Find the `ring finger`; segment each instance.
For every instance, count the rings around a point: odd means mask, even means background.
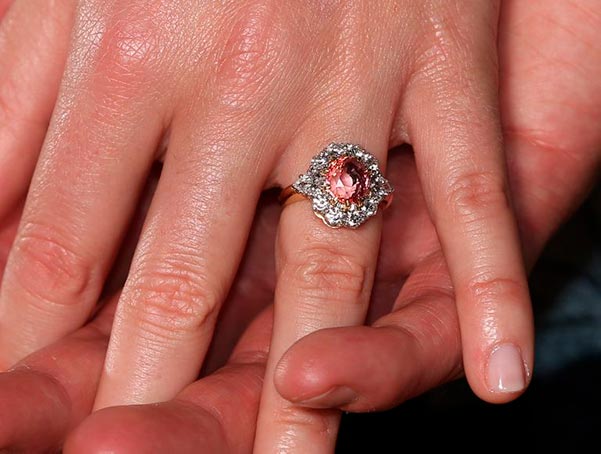
[[[282,214],[279,228],[276,257],[278,281],[275,296],[274,329],[259,415],[255,448],[256,452],[280,452],[284,444],[289,448],[303,452],[309,449],[333,450],[337,429],[339,413],[331,411],[321,411],[298,407],[283,399],[276,391],[273,380],[276,365],[282,355],[293,343],[311,332],[328,327],[355,325],[363,323],[368,307],[376,264],[381,227],[381,216],[370,219],[356,230],[347,228],[331,229],[311,211],[311,201],[287,204]],[[360,144],[380,161],[380,170],[385,161],[389,142],[389,109],[372,107],[367,97],[359,104],[353,96],[344,99],[354,99],[354,106],[339,104],[336,111],[346,115],[324,112],[305,124],[299,139],[291,144],[281,165],[283,171],[277,176],[283,181],[294,181],[295,177],[311,160],[313,150],[319,150],[330,140]],[[330,164],[325,164],[327,171],[325,191],[339,200],[351,202],[364,183],[365,170],[360,160],[336,170],[336,163],[342,158],[331,158]],[[326,211],[320,215],[330,222],[335,219]],[[337,123],[331,118],[351,118]]]

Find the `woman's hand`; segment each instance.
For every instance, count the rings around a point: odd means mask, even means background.
[[[52,452],[62,450],[68,452],[124,452],[153,450],[179,452],[195,449],[200,443],[212,452],[247,452],[251,450],[272,322],[272,310],[267,310],[248,328],[249,322],[272,303],[274,279],[273,248],[279,210],[274,198],[267,194],[259,205],[256,218],[242,264],[224,308],[207,361],[208,376],[183,390],[174,401],[161,406],[115,407],[99,412],[74,435],[68,446],[63,446],[68,434],[84,420],[91,412],[102,370],[118,295],[107,298],[109,302],[85,327],[26,358],[9,371],[0,374],[0,451],[6,449],[19,452]],[[111,274],[109,288],[119,289],[126,277],[132,254],[158,178],[158,171],[152,173],[126,240]],[[5,260],[7,247],[13,240],[15,222],[4,224],[0,232],[0,263]],[[17,208],[10,215],[17,220],[20,212]],[[123,432],[122,420],[127,420],[128,431]]]
[[[44,37],[59,41],[52,59],[32,37],[40,31],[47,3],[16,1],[4,20],[2,60],[9,63],[1,77],[3,115],[21,111],[23,121],[2,127],[2,153],[11,164],[1,169],[10,189],[0,204],[7,207],[23,192],[34,163],[38,161],[21,224],[5,272],[0,299],[0,361],[5,367],[82,325],[92,312],[152,162],[164,159],[164,168],[117,311],[96,407],[167,399],[196,377],[211,339],[215,322],[240,260],[259,195],[265,187],[290,185],[318,150],[331,141],[360,143],[385,163],[388,147],[406,141],[414,145],[421,184],[456,290],[466,373],[474,390],[483,398],[498,402],[511,399],[526,386],[532,361],[532,331],[530,307],[517,230],[509,204],[497,103],[497,3],[473,1],[296,2],[285,9],[275,0],[218,2],[127,0],[61,2]],[[380,219],[373,220],[358,230],[330,230],[314,217],[307,202],[287,207],[280,222],[275,324],[260,426],[274,417],[291,417],[270,379],[282,353],[297,339],[319,328],[361,324],[368,309],[380,235]],[[63,79],[41,155],[37,158],[44,122],[53,105],[55,80]],[[74,27],[65,72],[59,57],[74,15]],[[35,66],[22,61],[22,55],[41,55]],[[258,437],[257,449],[268,449],[271,441]],[[22,125],[38,125],[31,133]]]
[[[336,426],[323,430],[332,418],[331,413],[310,409],[336,406],[347,411],[369,411],[387,408],[461,374],[462,368],[458,325],[449,276],[423,201],[416,173],[410,155],[393,155],[391,178],[403,197],[385,220],[382,253],[374,287],[374,312],[384,313],[401,284],[405,282],[391,314],[380,317],[372,326],[323,330],[305,337],[288,352],[278,367],[276,382],[281,393],[293,401],[314,399],[304,403],[305,412],[290,406],[290,414],[312,415],[314,424],[308,425],[293,419],[276,419],[271,426],[263,426],[264,437],[294,444],[300,453],[327,451],[335,442]],[[503,4],[500,29],[501,71],[501,98],[510,174],[528,265],[532,265],[550,236],[578,205],[598,176],[601,164],[601,132],[598,127],[601,117],[601,85],[596,77],[601,67],[601,48],[596,37],[601,15],[596,2],[567,3],[562,0],[536,3],[506,0]],[[92,417],[75,438],[81,441],[87,436],[110,440],[119,425],[108,426]],[[330,396],[316,397],[336,388],[346,388],[346,395]],[[118,421],[127,411],[115,409],[111,416]],[[139,446],[144,446],[144,430],[137,432]],[[552,36],[547,33],[552,23],[556,31]],[[183,439],[192,440],[194,435],[191,430]],[[413,248],[400,248],[411,243]]]
[[[253,323],[224,368],[188,387],[172,401],[157,405],[114,407],[97,412],[80,425],[91,410],[107,344],[116,297],[88,326],[55,344],[29,357],[11,371],[0,375],[0,421],[0,447],[23,451],[51,451],[59,448],[72,428],[78,427],[64,447],[64,452],[143,452],[148,451],[193,452],[201,445],[214,452],[247,452],[251,450],[273,314],[269,310]],[[289,363],[281,390],[308,395],[341,383],[358,391],[358,399],[349,404],[338,402],[342,407],[354,411],[387,407],[460,374],[461,363],[457,321],[453,303],[445,298],[428,298],[438,288],[448,289],[448,274],[430,272],[444,265],[438,254],[431,268],[422,262],[410,276],[417,299],[393,317],[382,318],[380,329],[360,328],[325,330],[307,337],[286,355]],[[227,346],[245,323],[238,314],[250,310],[254,313],[268,302],[273,284],[273,268],[265,258],[271,254],[278,207],[268,203],[261,205],[244,262],[226,305],[227,310],[210,356],[219,364],[228,356]],[[393,175],[394,182],[400,185],[402,176],[408,179],[409,197],[403,199],[403,208],[424,210],[411,157],[402,153],[393,156],[394,169],[405,169]],[[564,211],[575,203],[586,186],[587,172],[566,181],[562,193],[567,194],[553,209]],[[391,298],[391,284],[389,273],[380,270],[376,276],[374,305],[381,313]],[[556,211],[545,210],[536,222],[544,238],[550,234],[558,219]],[[383,245],[391,247],[401,241],[395,229],[385,227],[395,219],[386,217]],[[406,270],[411,257],[390,256],[390,270]],[[536,216],[537,199],[527,198],[530,202],[523,205],[527,219]],[[313,449],[330,446],[333,433],[322,433]],[[522,159],[516,160],[517,171],[528,161],[533,150],[525,150]],[[559,166],[570,161],[550,154],[548,159]],[[316,361],[309,370],[302,367],[322,354],[326,361]],[[529,242],[526,251],[535,255],[538,242]],[[347,354],[349,346],[357,347],[359,339],[363,345],[352,355]],[[267,279],[261,283],[255,276],[257,269]],[[319,400],[313,403],[317,408],[327,405],[327,401]],[[591,153],[586,161],[593,168],[595,155]],[[370,365],[372,374],[357,373]],[[401,374],[393,373],[396,368],[403,369]],[[298,446],[305,446],[302,440],[297,440]],[[381,362],[373,368],[376,357]]]
[[[601,72],[601,44],[598,39],[598,31],[601,27],[601,3],[594,0],[571,2],[560,0],[541,2],[524,2],[520,0],[504,0],[502,6],[499,34],[501,98],[504,136],[509,164],[511,184],[528,266],[532,266],[549,238],[579,205],[601,172],[601,80],[595,76]],[[283,396],[295,402],[314,399],[303,404],[312,408],[337,407],[346,411],[361,412],[389,408],[461,373],[459,335],[455,327],[450,282],[439,246],[428,241],[434,233],[423,224],[403,233],[396,229],[395,219],[386,218],[383,241],[387,247],[380,257],[380,270],[391,270],[390,282],[406,279],[392,313],[382,316],[369,327],[340,328],[320,331],[303,338],[287,352],[277,368],[276,383]],[[392,164],[394,169],[405,168],[403,194],[419,190],[416,176],[408,167]],[[401,259],[385,252],[407,242],[423,246]],[[401,211],[411,213],[412,220],[425,217],[425,208],[416,196],[415,203]],[[336,401],[321,394],[336,388],[347,389],[345,398]],[[278,433],[294,431],[284,420]]]
[[[157,405],[115,407],[97,412],[64,444],[67,434],[88,416],[92,408],[109,337],[112,315],[117,301],[114,297],[112,302],[89,324],[53,345],[30,356],[11,371],[0,375],[0,396],[2,403],[0,410],[0,448],[18,452],[62,452],[69,453],[124,452],[197,452],[200,445],[208,452],[246,453],[252,451],[252,444],[271,326],[271,310],[262,314],[246,332],[224,367],[205,378],[185,388],[174,400]]]
[[[599,168],[600,131],[593,126],[598,122],[601,88],[593,76],[601,65],[601,54],[590,38],[597,27],[581,25],[595,15],[559,1],[536,8],[519,1],[504,2],[501,31],[502,101],[512,180],[526,252],[531,264],[553,231],[577,205]],[[387,407],[461,372],[461,363],[455,312],[447,294],[449,279],[439,254],[434,254],[431,265],[419,257],[438,248],[419,239],[432,237],[424,227],[427,217],[409,155],[396,154],[393,163],[395,184],[403,183],[406,195],[401,201],[401,212],[411,211],[413,221],[398,230],[396,217],[386,217],[383,239],[384,251],[392,251],[398,243],[426,244],[413,252],[384,255],[375,281],[374,305],[382,312],[406,276],[411,274],[402,294],[414,293],[414,302],[379,321],[380,329],[358,328],[319,332],[306,338],[287,353],[278,388],[288,397],[317,394],[338,384],[353,388],[359,394],[353,403],[338,402],[345,409],[355,411]],[[24,378],[35,381],[35,387],[23,386],[23,369],[0,377],[1,421],[14,423],[1,425],[0,446],[22,448],[59,446],[69,427],[76,425],[90,408],[107,338],[86,327],[90,341],[83,330],[55,346],[26,360],[31,372]],[[216,423],[203,404],[205,396],[228,395],[213,406],[224,415],[233,389],[237,391],[236,419],[254,416],[257,409],[260,387],[256,381],[262,370],[252,365],[238,367],[221,382],[204,385],[196,384],[173,403],[157,406],[110,408],[89,419],[72,438],[67,448],[92,452],[104,450],[143,450],[150,441],[154,449],[177,442],[177,448],[205,443],[223,429],[230,451],[247,452],[254,436],[226,418]],[[251,252],[237,281],[227,313],[233,316],[254,301],[263,300],[273,283],[269,265],[262,269],[263,258],[270,256],[271,233],[276,218],[263,208],[252,237]],[[12,241],[13,221],[0,232],[0,252]],[[556,34],[533,47],[537,36],[549,28],[549,23],[558,23]],[[249,351],[261,352],[267,347],[268,335],[263,333]],[[331,445],[333,433],[322,432],[313,448]],[[344,354],[352,341],[362,340],[362,348],[353,356]],[[104,320],[93,322],[106,336],[110,312],[103,313]],[[249,285],[260,281],[249,272],[260,268],[267,279],[249,290]],[[269,330],[269,315],[253,328],[265,333]],[[383,360],[367,375],[362,372],[376,357]],[[321,358],[305,373],[306,357]],[[44,400],[32,393],[35,389],[45,389]],[[554,143],[563,144],[554,151],[544,144]],[[16,412],[35,406],[36,412]],[[315,406],[334,404],[317,400]],[[24,405],[31,396],[36,405]],[[559,53],[554,38],[563,44]],[[402,366],[403,374],[391,373]],[[121,430],[126,420],[128,431]],[[80,367],[84,359],[88,367]]]
[[[351,386],[359,393],[357,400],[349,404],[338,402],[344,408],[353,411],[387,407],[460,374],[461,363],[457,321],[453,303],[445,298],[428,298],[438,288],[446,289],[449,281],[448,274],[430,272],[445,265],[440,261],[430,269],[423,263],[410,275],[416,296],[423,294],[423,304],[418,298],[395,316],[382,319],[381,329],[359,328],[321,331],[307,337],[286,355],[289,362],[282,390],[307,395],[336,384]],[[249,452],[251,448],[271,327],[272,313],[268,311],[252,324],[226,367],[188,387],[172,401],[157,405],[112,407],[96,413],[85,421],[70,437],[64,452],[143,452],[147,451],[194,452],[200,446],[206,446],[214,452]],[[29,357],[13,371],[0,375],[1,420],[0,447],[26,451],[55,449],[60,446],[71,428],[78,426],[91,409],[105,351],[116,299],[89,325],[54,345]],[[237,278],[220,332],[223,336],[216,344],[235,336],[242,325],[235,315],[255,304],[254,312],[265,303],[273,283],[269,278],[259,286],[253,275],[255,270],[262,269],[265,276],[271,276],[273,269],[263,259],[271,253],[273,233],[277,219],[273,203],[261,207],[242,271]],[[589,172],[564,180],[565,187],[539,187],[541,195],[559,189],[566,196],[553,206],[555,210],[573,209],[586,185]],[[555,211],[543,210],[541,218],[537,218],[537,199],[528,197],[523,205],[526,218],[535,220],[541,238],[550,234],[559,218]],[[390,299],[391,283],[385,272],[379,271],[375,281],[376,297],[373,304],[382,311]],[[394,154],[394,168],[405,169],[406,176],[416,178],[411,158],[405,154]],[[404,208],[423,206],[419,191],[410,191]],[[392,256],[390,265],[394,271],[405,269],[410,257]],[[392,246],[400,240],[394,229],[386,228],[382,244]],[[513,169],[523,170],[535,150],[526,148]],[[569,164],[565,156],[547,155],[542,163]],[[314,449],[330,445],[333,433],[323,433]],[[348,345],[356,346],[359,339],[363,344],[355,356],[346,354]],[[324,354],[325,361],[318,361],[305,373],[301,366]],[[374,357],[383,360],[367,375],[357,373],[374,363]],[[538,241],[527,243],[526,251],[535,255]],[[583,162],[594,168],[596,157],[591,152]],[[212,355],[219,363],[226,355],[218,351]],[[440,330],[432,336],[433,319]],[[554,183],[536,176],[534,182]],[[312,404],[318,407],[328,404],[322,400]],[[402,367],[402,374],[393,374],[394,370]],[[303,440],[297,440],[299,446],[304,446]],[[386,217],[386,224],[394,221]]]

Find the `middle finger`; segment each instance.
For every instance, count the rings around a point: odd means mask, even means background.
[[[204,75],[211,81],[198,99],[185,89],[171,124],[170,140],[161,177],[118,309],[96,404],[97,408],[123,404],[156,402],[171,398],[197,376],[212,338],[217,316],[236,273],[255,212],[256,204],[282,143],[288,140],[296,124],[294,111],[283,117],[280,112],[297,85],[291,83],[283,87],[278,73],[281,56],[290,50],[277,47],[275,34],[283,32],[270,26],[279,10],[259,6],[235,11],[228,25],[229,39],[210,62],[217,72]],[[284,67],[297,72],[298,68]]]

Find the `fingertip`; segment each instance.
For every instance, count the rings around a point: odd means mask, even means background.
[[[123,418],[114,418],[114,412],[107,410],[97,412],[88,417],[82,424],[69,435],[63,447],[63,452],[66,454],[72,453],[77,454],[85,452],[90,454],[111,452],[113,454],[136,452],[136,447],[131,445],[132,436],[127,433],[133,426],[126,426]]]
[[[330,383],[332,378],[330,372],[332,366],[332,357],[331,353],[333,348],[338,348],[338,336],[331,336],[330,331],[336,331],[336,329],[328,329],[313,333],[299,340],[288,349],[277,364],[274,374],[274,382],[276,389],[281,396],[294,403],[299,403],[328,392],[335,384]],[[345,350],[340,348],[341,356]],[[331,346],[333,341],[337,346]],[[339,357],[338,362],[343,358]]]
[[[339,385],[329,385],[332,381],[328,374],[328,368],[315,364],[307,366],[301,362],[296,363],[296,359],[289,361],[283,357],[276,369],[274,380],[276,389],[283,398],[293,403],[303,407],[318,409],[329,409],[336,408],[343,409],[359,400],[359,394],[352,388],[343,384]],[[293,354],[289,356],[297,356]]]
[[[221,447],[220,433],[215,426],[213,419],[202,414],[198,415],[190,408],[174,402],[169,402],[156,405],[148,405],[113,407],[97,411],[85,420],[68,438],[63,449],[64,454],[97,453],[125,454],[136,453],[169,452],[183,453],[204,451],[204,446]],[[209,449],[205,452],[224,452]]]
[[[381,362],[380,352],[374,352],[381,343],[381,338],[372,327],[346,327],[320,330],[305,337],[295,343],[283,356],[276,368],[274,380],[276,389],[282,397],[299,406],[316,409],[338,409],[346,411],[369,411],[378,408],[383,400],[393,400],[390,395],[383,397],[378,385],[388,374],[389,368]],[[395,387],[390,386],[386,392],[395,392]],[[365,376],[366,371],[371,371],[370,377]]]
[[[317,381],[319,385],[319,378],[315,376],[310,363],[306,362],[293,352],[288,355],[288,351],[282,358],[277,365],[274,374],[274,385],[279,394],[287,400],[294,403],[303,400],[307,394],[312,394],[311,389]]]
[[[484,401],[494,404],[502,404],[510,402],[516,399],[524,393],[528,387],[532,376],[531,358],[524,354],[524,350],[518,344],[511,342],[500,342],[490,347],[486,354],[482,355],[480,359],[471,362],[478,362],[483,365],[466,364],[466,376],[471,387],[475,394]]]
[[[50,447],[59,446],[62,437],[69,424],[71,409],[71,403],[65,392],[57,382],[45,374],[22,368],[0,374],[0,453],[5,450],[23,452],[35,452],[42,451]]]

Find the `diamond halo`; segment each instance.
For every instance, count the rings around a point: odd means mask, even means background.
[[[306,173],[300,176],[292,186],[295,191],[311,199],[314,213],[329,227],[338,228],[342,227],[357,228],[370,218],[375,215],[381,202],[389,202],[393,189],[387,179],[382,175],[376,158],[358,145],[345,143],[331,143],[312,159],[310,166]]]

